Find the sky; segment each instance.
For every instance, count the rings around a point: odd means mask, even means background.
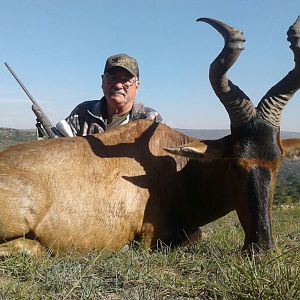
[[[0,0],[1,13],[0,24],[1,45],[0,50],[0,127],[23,128],[35,128],[35,119],[29,99],[6,68],[4,62],[8,63],[53,123],[65,118],[77,104],[86,100],[102,98],[101,79],[105,62],[108,56],[119,53],[126,53],[139,61],[141,85],[136,100],[159,111],[168,126],[179,128],[206,129],[228,129],[230,125],[228,116],[223,106],[213,92],[208,79],[209,65],[222,49],[224,44],[222,36],[208,24],[195,21],[201,17],[215,18],[243,31],[246,39],[244,50],[235,64],[228,73],[228,77],[246,93],[256,106],[263,95],[294,67],[293,54],[286,39],[286,32],[300,14],[300,0],[150,0],[50,0]],[[300,90],[285,108],[282,114],[281,130],[300,132]]]

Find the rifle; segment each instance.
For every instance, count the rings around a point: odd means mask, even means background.
[[[56,125],[56,127],[55,127],[46,115],[33,97],[9,65],[5,62],[5,65],[15,79],[32,102],[32,110],[36,116],[36,121],[37,121],[36,125],[39,137],[44,137],[46,132],[48,136],[48,138],[54,138],[66,136],[73,136],[72,130],[71,129],[68,123],[64,120],[59,121]]]

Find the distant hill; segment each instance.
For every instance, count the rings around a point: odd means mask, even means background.
[[[32,129],[27,130],[23,129],[19,129],[7,128],[0,127],[0,150],[2,150],[10,146],[18,144],[36,140],[36,131]]]
[[[36,140],[36,129],[17,129],[0,127],[0,151],[10,146],[22,143]],[[226,129],[219,129],[215,130],[205,129],[182,129],[174,128],[177,130],[187,135],[198,138],[203,139],[218,139],[227,135],[230,134],[230,131]],[[284,138],[300,138],[300,132],[295,132],[283,131],[280,135]]]
[[[230,134],[230,130],[224,129],[211,130],[209,129],[179,129],[177,128],[175,129],[187,135],[198,138],[203,139],[218,139],[227,135]],[[281,137],[284,138],[300,138],[300,132],[281,131]]]

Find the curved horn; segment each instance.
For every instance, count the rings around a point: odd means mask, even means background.
[[[218,97],[225,107],[229,115],[231,122],[231,126],[236,127],[251,120],[256,115],[256,111],[254,106],[246,94],[243,92],[227,78],[226,73],[235,62],[243,49],[243,44],[245,40],[242,32],[217,20],[209,18],[200,18],[196,21],[202,21],[211,25],[223,36],[225,44],[223,49],[210,66],[209,77],[212,87]]]
[[[258,114],[276,128],[279,128],[280,124],[281,113],[284,107],[294,94],[300,87],[300,15],[295,22],[289,29],[287,32],[288,37],[287,40],[291,43],[290,47],[294,54],[295,66],[293,70],[288,73],[285,77],[269,90],[259,103],[257,109]]]

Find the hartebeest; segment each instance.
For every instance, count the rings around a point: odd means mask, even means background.
[[[0,154],[0,253],[5,254],[20,250],[38,254],[49,248],[54,254],[74,248],[79,250],[96,249],[117,250],[136,238],[149,247],[155,245],[158,240],[175,245],[189,239],[199,227],[236,210],[245,233],[244,249],[256,250],[273,248],[271,225],[271,208],[276,176],[284,155],[290,156],[300,150],[300,140],[288,141],[280,139],[280,115],[284,106],[300,86],[300,17],[289,29],[288,36],[295,59],[295,67],[288,75],[268,91],[256,108],[245,94],[227,78],[226,73],[236,60],[243,48],[244,37],[241,32],[217,20],[202,18],[198,20],[209,23],[221,33],[225,40],[225,46],[210,68],[210,81],[215,92],[227,110],[231,120],[231,135],[218,140],[197,140],[176,131],[165,125],[144,120],[136,121],[107,132],[86,137],[64,138],[35,142],[11,147]]]

